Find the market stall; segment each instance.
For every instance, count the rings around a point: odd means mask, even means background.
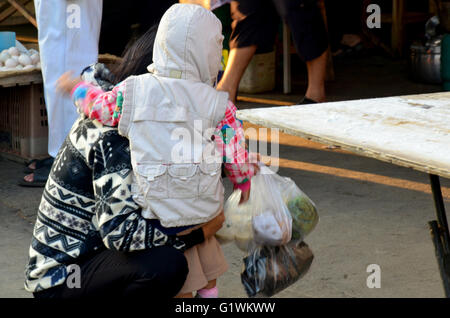
[[[278,129],[286,133],[331,146],[337,146],[352,153],[420,171],[429,175],[436,212],[436,220],[430,221],[429,225],[446,297],[450,297],[450,236],[439,178],[450,178],[450,138],[448,124],[450,117],[450,93],[425,94],[317,104],[313,107],[301,106],[293,106],[255,109],[238,111],[237,118],[255,124]]]

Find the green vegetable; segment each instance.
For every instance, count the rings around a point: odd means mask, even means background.
[[[310,199],[304,196],[300,195],[293,199],[288,201],[287,205],[292,217],[293,224],[292,225],[292,240],[302,239],[313,230],[316,225],[318,221],[318,214],[316,209],[314,205]]]

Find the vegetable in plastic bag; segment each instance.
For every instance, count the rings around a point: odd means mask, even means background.
[[[285,230],[284,235],[277,230],[282,230],[287,227],[277,227],[278,222],[274,222],[274,218],[271,216],[270,207],[275,206],[286,213],[286,207],[289,212],[292,224],[291,240],[303,240],[315,227],[319,221],[319,217],[314,203],[306,194],[302,192],[292,179],[271,172],[266,166],[261,169],[264,173],[263,178],[260,175],[253,177],[250,198],[247,203],[240,205],[239,204],[241,194],[240,190],[234,191],[225,203],[225,222],[223,227],[216,235],[221,243],[235,241],[238,246],[241,250],[247,251],[252,244],[258,244],[281,245],[280,242],[286,242],[289,232]],[[270,198],[282,196],[284,204]],[[267,210],[264,205],[271,200],[275,203],[268,203]],[[269,233],[272,228],[272,234],[269,238],[265,234]],[[265,194],[270,191],[269,197]]]
[[[275,174],[267,167],[263,165],[260,170],[260,173],[254,176],[251,181],[251,188],[249,200],[246,203],[239,205],[241,193],[239,189],[233,192],[226,202],[224,207],[225,223],[221,230],[216,233],[216,237],[218,237],[220,242],[225,242],[234,240],[239,248],[247,252],[252,245],[271,245],[273,246],[285,244],[291,240],[292,226],[292,218],[280,190]]]
[[[313,201],[304,193],[300,189],[293,180],[287,177],[281,177],[277,175],[278,180],[280,187],[280,191],[283,195],[291,215],[293,223],[292,226],[292,240],[303,240],[307,235],[313,231],[319,220],[319,218],[316,207]]]
[[[314,257],[312,252],[308,245],[303,242],[291,242],[281,246],[264,246],[256,247],[244,260],[245,267],[241,275],[241,280],[246,292],[249,297],[270,297],[290,286],[297,281],[307,273],[312,263]]]

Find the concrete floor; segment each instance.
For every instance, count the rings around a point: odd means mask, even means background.
[[[298,282],[280,293],[276,297],[444,297],[443,290],[427,222],[434,219],[434,206],[429,189],[427,176],[419,172],[332,149],[295,137],[282,135],[280,139],[280,158],[291,160],[278,173],[291,177],[316,204],[320,215],[320,222],[315,230],[306,240],[314,252],[315,258],[308,274]],[[4,159],[0,159],[0,277],[0,297],[31,297],[23,288],[24,272],[33,225],[42,190],[38,188],[23,188],[16,186],[17,179],[22,176],[23,165]],[[412,83],[407,77],[407,64],[402,61],[394,61],[381,57],[372,57],[351,61],[341,61],[336,66],[336,80],[327,86],[329,100],[340,100],[433,92],[441,90],[439,86]],[[228,272],[219,279],[218,285],[221,297],[246,297],[240,281],[243,253],[232,244],[222,246],[230,266]],[[256,96],[294,102],[299,100],[305,88],[304,82],[299,75],[293,82],[294,94],[285,96],[276,91]],[[366,270],[369,264],[378,264],[381,269],[381,289],[369,289],[366,284],[368,274]],[[447,205],[450,200],[450,180],[442,180],[443,191]],[[260,104],[239,103],[240,108],[265,106]],[[230,183],[226,182],[228,195],[230,192]],[[342,174],[336,175],[337,167]]]

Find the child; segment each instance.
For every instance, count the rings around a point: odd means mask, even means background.
[[[155,225],[167,233],[184,233],[210,220],[223,210],[223,186],[221,182],[221,163],[223,159],[226,172],[235,187],[242,190],[242,201],[248,200],[251,178],[255,172],[255,167],[248,163],[248,154],[245,147],[242,125],[235,117],[236,107],[229,101],[226,93],[216,91],[213,86],[220,67],[222,40],[220,21],[210,12],[197,5],[175,4],[165,14],[161,20],[154,46],[153,64],[148,67],[149,74],[131,77],[115,86],[111,92],[104,92],[99,88],[66,75],[60,79],[60,88],[71,91],[76,105],[88,116],[110,126],[118,126],[120,133],[130,139],[131,158],[136,181],[132,188],[136,202],[141,205],[144,215],[155,221]],[[217,297],[218,292],[214,281],[228,269],[219,243],[213,238],[185,252],[190,271],[179,296],[190,297],[197,289],[199,297]],[[183,138],[181,142],[177,138],[180,134]]]

